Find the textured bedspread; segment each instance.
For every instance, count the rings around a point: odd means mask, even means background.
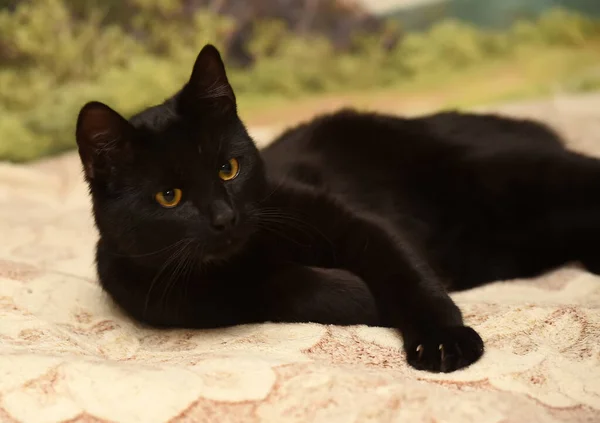
[[[158,422],[327,422],[446,422],[471,423],[600,422],[600,278],[573,268],[563,269],[535,280],[503,282],[454,295],[469,322],[485,339],[487,352],[481,361],[466,370],[444,376],[414,371],[405,364],[398,335],[381,328],[265,324],[206,331],[155,331],[138,327],[114,308],[98,287],[93,269],[93,247],[96,236],[89,213],[89,200],[81,180],[77,156],[71,153],[58,159],[27,166],[0,165],[0,422]],[[513,107],[505,111],[543,118],[566,133],[578,149],[600,152],[600,108],[593,97],[588,106],[582,98],[559,104],[544,103]]]

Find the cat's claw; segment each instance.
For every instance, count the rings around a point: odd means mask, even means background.
[[[434,372],[451,372],[468,366],[478,360],[483,354],[484,350],[483,341],[476,331],[466,326],[451,326],[425,331],[415,340],[406,343],[407,362],[416,369]]]
[[[418,360],[421,360],[423,352],[423,345],[419,344],[416,349],[416,351],[418,355]]]

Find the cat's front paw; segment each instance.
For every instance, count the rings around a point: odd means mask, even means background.
[[[468,326],[447,326],[424,331],[404,344],[408,363],[416,369],[434,372],[451,372],[468,366],[476,361],[483,355],[484,349],[483,341],[477,332]]]

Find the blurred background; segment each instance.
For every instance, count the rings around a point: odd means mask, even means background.
[[[74,124],[79,108],[90,99],[104,101],[126,116],[173,94],[188,79],[195,56],[207,41],[221,48],[238,99],[241,116],[251,128],[280,128],[345,105],[408,115],[446,108],[463,108],[526,99],[600,91],[600,0],[129,0],[0,0],[0,160],[23,162],[74,148]]]

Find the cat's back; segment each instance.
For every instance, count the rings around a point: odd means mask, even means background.
[[[335,113],[321,116],[286,131],[262,152],[269,178],[277,184],[290,180],[303,183],[348,199],[354,204],[363,205],[385,214],[400,211],[404,213],[418,209],[418,214],[425,214],[430,207],[434,198],[444,198],[463,184],[468,164],[490,155],[519,153],[525,150],[533,153],[542,150],[563,148],[560,138],[550,129],[533,121],[513,119],[494,115],[445,112],[414,118],[408,118],[349,110],[342,110]]]
[[[479,114],[455,112],[443,112],[415,118],[405,118],[389,115],[362,112],[346,109],[332,114],[324,115],[285,131],[270,145],[261,151],[268,167],[272,174],[294,176],[310,168],[318,168],[326,173],[330,170],[361,172],[383,171],[402,168],[404,174],[427,163],[430,167],[439,160],[448,161],[476,151],[486,151],[491,154],[515,150],[560,149],[564,147],[559,136],[548,127],[530,120],[516,119],[490,114]]]
[[[280,187],[287,183],[302,183],[343,200],[353,207],[363,208],[380,215],[395,219],[400,211],[406,212],[416,204],[415,193],[432,191],[431,186],[443,177],[444,165],[449,158],[458,156],[462,147],[439,141],[428,133],[426,122],[381,114],[343,110],[336,113],[325,115],[286,131],[269,146],[262,151],[269,179],[275,185]]]
[[[390,174],[390,170],[399,168],[401,162],[405,168],[414,162],[416,157],[439,151],[441,146],[434,146],[427,138],[426,126],[422,122],[398,117],[371,113],[365,113],[345,109],[335,113],[320,116],[309,122],[301,124],[282,133],[273,143],[261,151],[270,175],[277,177],[283,176],[295,178],[307,182],[331,181],[339,176],[352,178],[352,175],[362,174],[362,180],[368,175],[372,176]]]
[[[421,117],[416,119],[424,124],[430,134],[446,143],[465,145],[472,148],[515,149],[555,149],[564,147],[562,140],[558,134],[542,123],[524,118],[516,118],[487,113],[467,113],[452,111],[447,111]]]

